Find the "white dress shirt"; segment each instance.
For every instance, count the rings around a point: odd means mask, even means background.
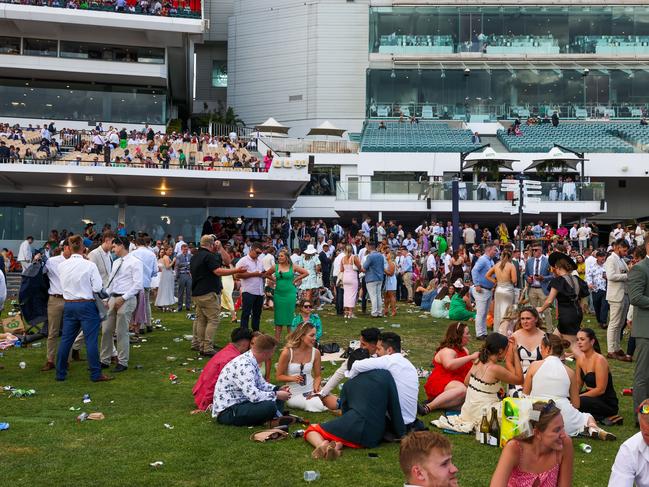
[[[188,245],[183,240],[179,240],[175,245],[174,250],[174,254],[178,254],[182,251],[181,250],[182,245]]]
[[[141,261],[143,268],[143,288],[150,288],[152,278],[158,275],[158,266],[157,259],[147,247],[142,246],[137,248],[129,254]],[[113,268],[115,267],[115,263],[113,263]]]
[[[649,447],[643,437],[641,432],[638,432],[622,444],[618,452],[613,465],[608,487],[633,487],[634,485],[638,487],[649,487]]]
[[[17,260],[20,261],[24,261],[31,262],[32,257],[33,253],[31,246],[28,240],[24,240],[20,245]]]
[[[437,267],[436,258],[434,254],[430,254],[427,258],[426,263],[426,267],[427,271],[435,271]]]
[[[45,265],[45,272],[48,276],[49,280],[49,287],[48,294],[53,295],[62,295],[63,293],[60,280],[59,267],[60,263],[66,260],[63,255],[58,255],[58,256],[48,259]]]
[[[127,255],[118,259],[114,263],[110,278],[111,282],[107,291],[108,293],[121,295],[124,300],[134,297],[143,289],[143,266],[141,261],[132,254]]]
[[[357,360],[346,374],[350,379],[356,377],[358,374],[372,370],[381,369],[388,370],[393,377],[398,392],[402,415],[403,420],[406,425],[413,423],[416,419],[418,392],[419,382],[417,372],[413,364],[400,353],[392,353],[394,354],[362,360]]]
[[[85,259],[79,254],[72,254],[70,258],[66,259],[59,264],[58,268],[63,297],[66,300],[89,300],[93,299],[93,292],[99,292],[103,287],[101,278],[97,266],[93,263]]]
[[[342,260],[345,255],[345,253],[344,252],[340,252],[336,257],[333,262],[332,266],[332,273],[334,278],[337,278],[340,272],[341,264]]]
[[[94,263],[98,268],[104,287],[108,286],[108,283],[112,267],[112,261],[110,252],[105,252],[100,246],[92,250],[88,255],[88,260]]]

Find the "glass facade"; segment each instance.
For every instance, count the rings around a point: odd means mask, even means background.
[[[590,53],[604,55],[633,54],[649,55],[649,6],[586,6],[580,5],[566,6],[554,5],[548,6],[383,7],[371,8],[370,13],[370,33],[369,52],[397,54],[442,54],[468,52],[491,54],[529,54]]]
[[[18,37],[14,37],[0,36],[0,54],[20,55],[21,46],[21,39]]]
[[[129,86],[82,83],[25,80],[0,78],[0,115],[6,117],[96,121],[162,124],[166,123],[166,91],[160,87],[155,89]]]
[[[489,120],[503,118],[551,115],[556,109],[562,118],[611,117],[639,117],[649,112],[649,92],[646,88],[649,83],[649,72],[641,69],[607,70],[609,69],[590,69],[586,76],[580,69],[494,69],[472,70],[467,74],[462,70],[423,69],[369,70],[367,78],[367,108],[369,117],[394,117],[411,114],[426,118],[456,119]]]
[[[60,46],[60,57],[122,62],[133,62],[155,64],[164,64],[165,60],[165,52],[164,48],[133,47],[127,46],[120,46],[91,43],[83,43],[72,41],[61,41]]]

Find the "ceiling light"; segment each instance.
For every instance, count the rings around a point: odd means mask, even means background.
[[[390,76],[393,79],[397,78],[396,77],[396,73],[394,69],[392,69]]]
[[[160,191],[160,193],[163,197],[164,196],[166,195],[166,191]]]
[[[250,198],[254,198],[254,192],[250,192],[249,195]]]
[[[71,193],[72,191],[72,189],[71,188],[67,188],[66,191],[67,193]]]

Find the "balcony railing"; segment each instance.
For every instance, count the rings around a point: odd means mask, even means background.
[[[284,138],[274,138],[264,137],[262,141],[276,153],[345,153],[350,154],[359,152],[359,143],[346,140],[312,140]]]
[[[451,181],[444,182],[422,183],[414,181],[346,181],[336,183],[336,199],[352,201],[374,200],[381,201],[391,200],[398,201],[413,201],[430,199],[437,201],[448,201],[452,199],[452,185]],[[541,186],[541,194],[533,197],[539,197],[541,202],[566,201],[600,201],[605,199],[605,183],[543,182]],[[505,192],[500,190],[501,182],[472,183],[468,182],[459,182],[459,196],[461,201],[511,201],[516,198],[514,192]]]

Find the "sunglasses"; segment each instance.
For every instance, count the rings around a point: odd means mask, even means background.
[[[312,308],[312,305],[310,304],[305,304],[304,303],[303,308],[308,308],[308,309]]]
[[[649,415],[649,404],[645,404],[641,406],[640,406],[637,411],[640,414],[645,415]]]

